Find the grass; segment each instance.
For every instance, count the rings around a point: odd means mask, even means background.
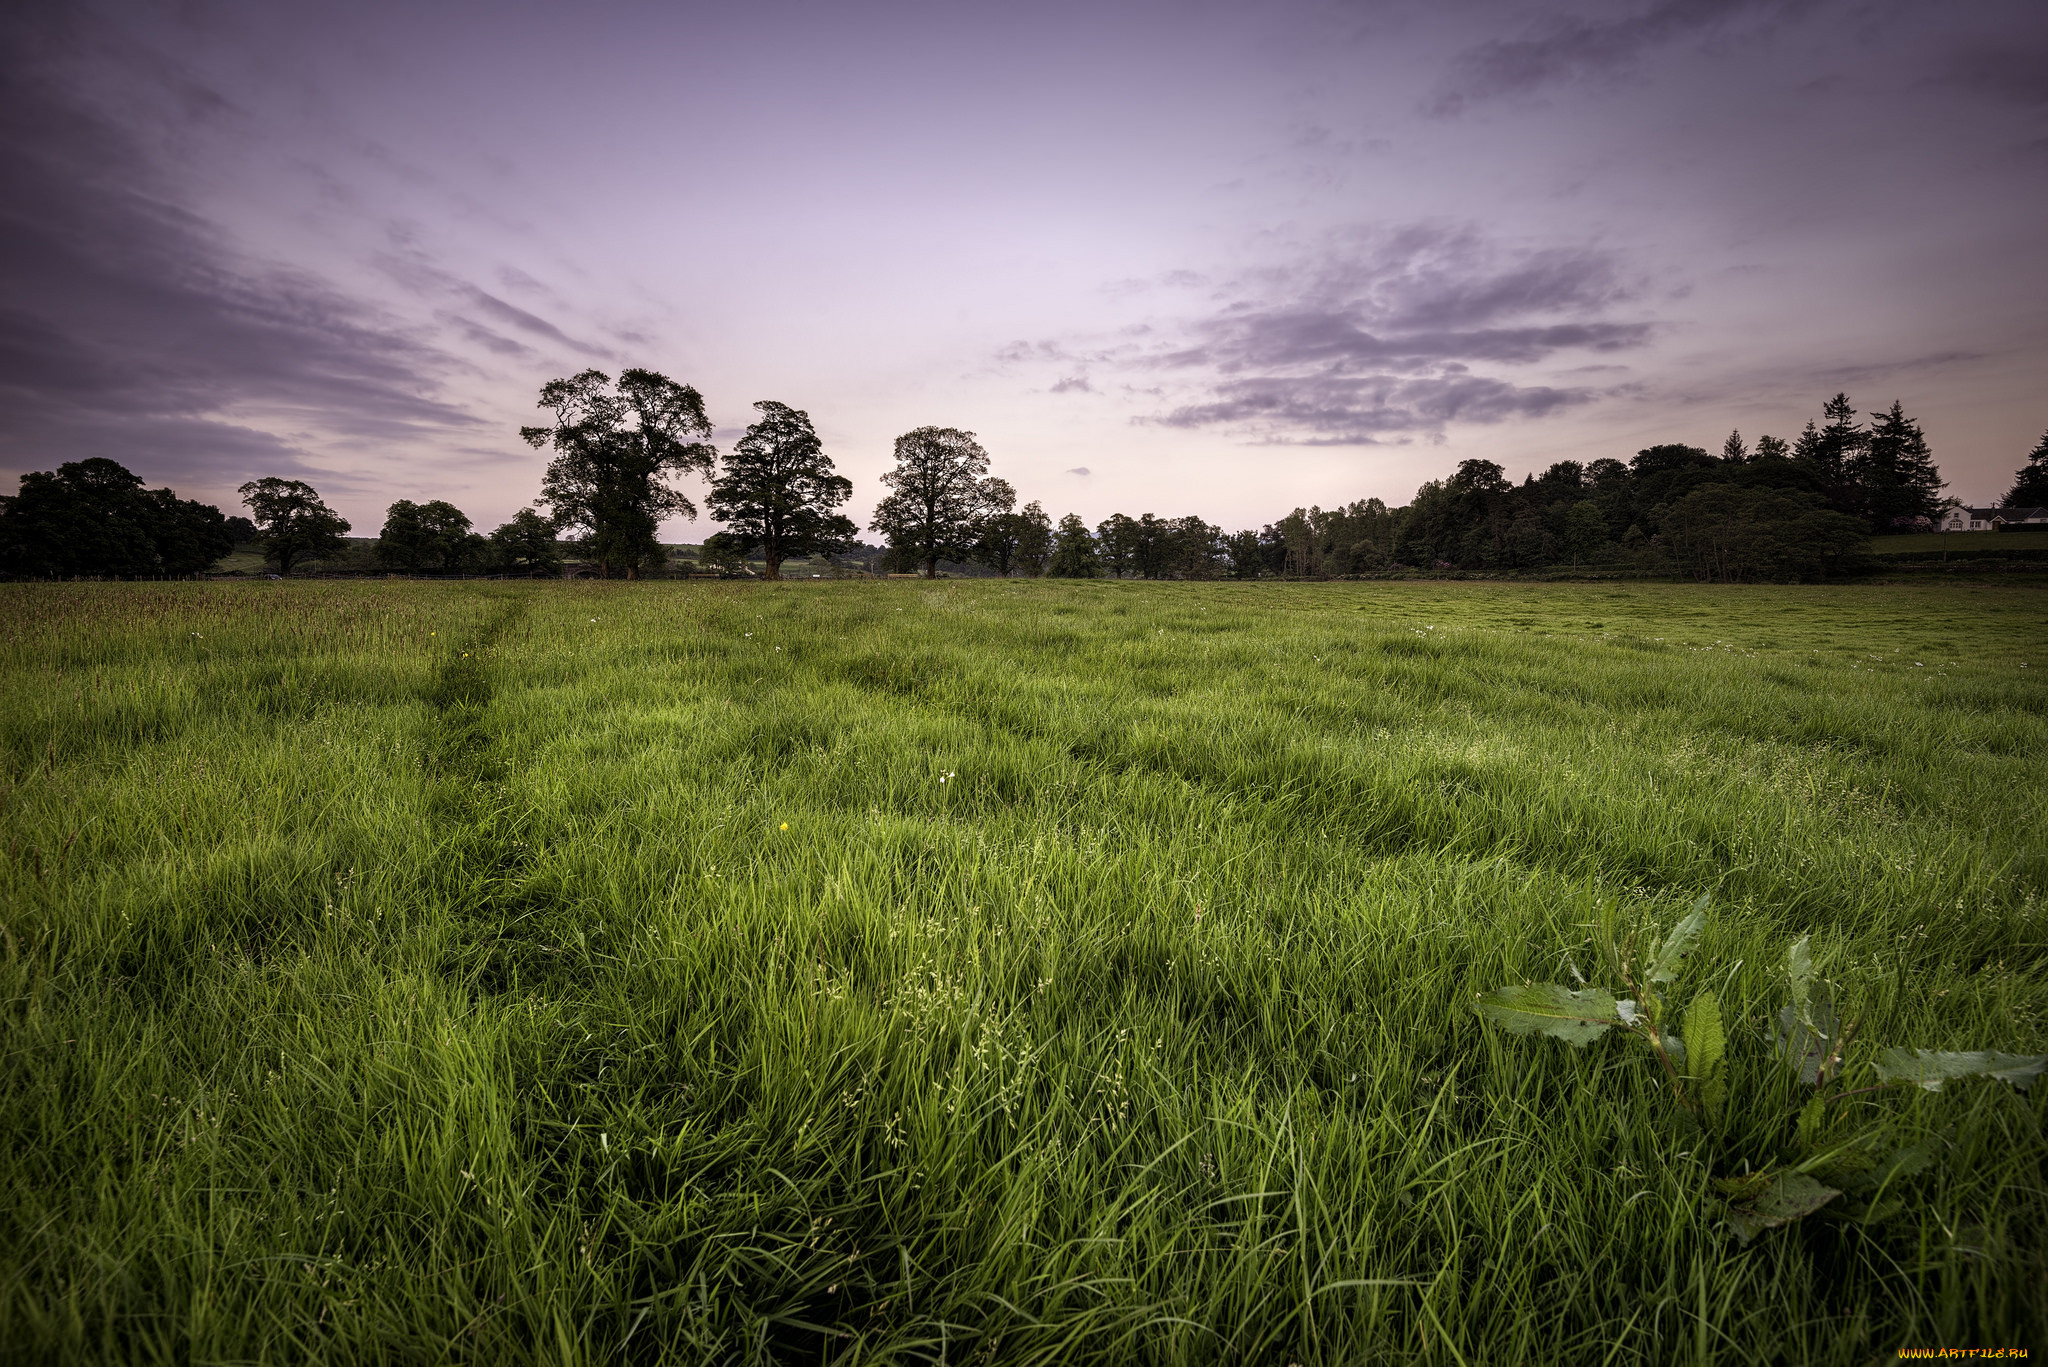
[[[1871,538],[1871,551],[1880,556],[1908,555],[1918,557],[1944,553],[2007,554],[2018,551],[2037,552],[2048,550],[2048,530],[2011,532],[1984,531],[1947,533],[1933,532],[1882,536]]]
[[[2048,889],[2048,599],[1996,586],[1741,589],[1677,586],[982,583],[310,583],[0,586],[5,1018],[0,1055],[0,1359],[63,1362],[1869,1362],[1902,1346],[2043,1346],[2048,1266],[2043,1089],[1984,1083],[1863,1099],[1945,1144],[1899,1220],[1869,1229],[1815,1218],[1740,1245],[1707,1191],[1709,1153],[1624,1049],[1501,1037],[1470,1010],[1475,991],[1589,965],[1587,925],[1603,907],[1667,922],[1706,890],[1717,908],[1702,952],[1728,1007],[1737,1086],[1792,1103],[1761,1040],[1786,942],[1803,932],[1876,1043],[2036,1052],[2048,1047],[2042,901]]]

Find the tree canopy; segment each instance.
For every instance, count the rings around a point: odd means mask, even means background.
[[[323,502],[315,489],[306,482],[269,477],[243,484],[238,491],[258,530],[259,542],[267,558],[278,564],[280,574],[289,574],[296,563],[339,553],[351,524]]]
[[[781,566],[787,559],[837,551],[851,545],[859,529],[848,517],[831,511],[851,497],[851,481],[836,474],[807,413],[774,401],[759,401],[753,406],[762,414],[737,443],[712,487],[707,509],[726,526],[725,543],[742,554],[760,549],[768,579],[779,579]]]
[[[893,551],[922,566],[924,577],[935,577],[939,559],[965,560],[973,556],[986,514],[1007,510],[992,505],[1008,485],[993,489],[985,477],[990,459],[971,432],[927,425],[898,437],[895,444],[896,467],[882,476],[882,483],[893,491],[878,504],[870,527],[888,538]]]
[[[203,572],[233,548],[225,517],[216,507],[178,498],[170,488],[144,489],[144,480],[114,460],[96,457],[60,465],[56,471],[23,474],[17,495],[0,499],[0,572],[33,577],[181,577]]]
[[[489,544],[471,531],[471,519],[449,502],[437,500],[421,504],[404,499],[391,503],[375,549],[376,559],[388,569],[411,573],[457,573],[483,565]]]
[[[2014,485],[2004,498],[2003,505],[2010,507],[2048,506],[2048,433],[2044,433],[2040,441],[2028,455],[2026,464],[2016,473]]]
[[[533,508],[524,508],[490,534],[491,557],[497,572],[526,577],[553,577],[561,572],[562,559],[556,538],[557,528],[553,520]]]
[[[537,449],[552,447],[556,454],[543,477],[542,498],[561,527],[583,529],[585,550],[598,563],[600,576],[637,578],[643,565],[666,559],[656,537],[660,522],[670,516],[696,517],[695,503],[665,482],[674,475],[712,474],[717,452],[705,439],[713,432],[698,390],[653,371],[635,368],[622,371],[615,387],[606,373],[591,368],[571,378],[552,380],[541,388],[539,406],[554,410],[554,425],[522,427],[521,437]]]

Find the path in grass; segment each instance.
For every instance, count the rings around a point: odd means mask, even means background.
[[[1884,1042],[2042,1050],[2048,620],[2038,597],[1989,587],[1899,590],[986,583],[90,586],[5,589],[6,1032],[0,1351],[55,1357],[914,1361],[1863,1360],[1901,1344],[2038,1342],[2043,1272],[2042,1098],[1997,1087],[1878,1101],[1948,1144],[1905,1218],[1870,1234],[1816,1221],[1742,1247],[1719,1224],[1700,1151],[1626,1054],[1491,1036],[1467,1006],[1477,988],[1591,967],[1585,926],[1602,907],[1665,920],[1705,890],[1718,897],[1704,955],[1726,981],[1739,1066],[1772,1087],[1760,1029],[1786,939],[1802,932]]]

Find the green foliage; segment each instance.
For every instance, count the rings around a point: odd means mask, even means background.
[[[1584,1047],[1617,1022],[1636,1034],[1666,1073],[1672,1094],[1693,1126],[1704,1126],[1724,1142],[1722,1163],[1737,1170],[1714,1179],[1730,1227],[1745,1244],[1760,1233],[1816,1213],[1849,1189],[1880,1192],[1894,1180],[1925,1169],[1937,1154],[1931,1141],[1899,1147],[1880,1165],[1870,1156],[1894,1143],[1894,1117],[1880,1115],[1841,1135],[1830,1124],[1828,1104],[1900,1083],[1938,1091],[1946,1081],[1971,1077],[1996,1078],[2024,1091],[2048,1065],[2048,1055],[1885,1049],[1867,1064],[1879,1083],[1856,1091],[1826,1090],[1844,1076],[1856,1025],[1838,1029],[1827,985],[1817,979],[1808,936],[1793,942],[1786,955],[1787,1003],[1780,1009],[1775,1051],[1780,1062],[1817,1093],[1791,1114],[1791,1133],[1744,1136],[1720,1132],[1731,1097],[1728,1039],[1718,998],[1711,990],[1696,991],[1684,1013],[1683,1036],[1668,1036],[1659,1023],[1669,1012],[1662,990],[1678,980],[1706,925],[1707,899],[1704,895],[1667,935],[1648,934],[1642,959],[1633,952],[1641,934],[1618,931],[1611,917],[1602,923],[1602,943],[1611,969],[1641,999],[1619,999],[1595,986],[1573,992],[1553,983],[1499,989],[1476,999],[1481,1015],[1516,1034],[1542,1033]],[[1862,1201],[1852,1208],[1866,1223],[1877,1217],[1878,1207]],[[1769,1107],[1769,1087],[1749,1080],[1761,1106]]]
[[[1873,1063],[1877,1074],[1883,1081],[1911,1083],[1930,1091],[1939,1091],[1945,1082],[1972,1077],[1996,1078],[2025,1091],[2048,1065],[2048,1056],[2015,1056],[1994,1051],[1944,1052],[1890,1048],[1880,1052]]]
[[[1575,991],[1551,984],[1501,988],[1476,998],[1480,1013],[1515,1034],[1541,1033],[1581,1047],[1600,1037],[1608,1028],[1622,1023],[1614,996],[1602,989],[1592,988]]]
[[[972,559],[986,517],[1008,511],[1015,499],[1008,483],[986,477],[990,458],[971,432],[939,427],[920,427],[899,437],[895,444],[896,466],[882,476],[882,483],[892,491],[877,504],[870,528],[884,535],[901,563],[919,565],[927,578],[936,576],[938,561]],[[1011,504],[1001,502],[1007,492]]]
[[[534,508],[523,508],[489,535],[489,558],[493,569],[499,573],[523,577],[557,577],[561,572],[562,558],[557,540],[558,529],[553,519]]]
[[[304,481],[268,477],[243,484],[238,491],[258,530],[260,546],[268,559],[279,566],[279,573],[288,576],[294,566],[306,561],[339,555],[351,524],[323,503],[316,490]]]
[[[740,555],[761,552],[768,580],[778,579],[785,560],[841,551],[852,544],[858,530],[850,519],[833,511],[850,496],[851,482],[837,473],[806,413],[772,400],[754,404],[761,416],[740,439],[711,488],[708,511],[727,525],[724,535]]]
[[[1057,528],[1048,574],[1056,578],[1094,578],[1098,572],[1097,550],[1094,535],[1080,515],[1070,513],[1063,516]]]
[[[2002,501],[2006,507],[2048,506],[2048,433],[2044,433],[2041,439],[2026,457],[2026,463],[2016,472],[2015,482]]]
[[[115,461],[98,457],[60,465],[56,471],[22,474],[18,494],[0,499],[0,574],[31,578],[107,577],[118,578],[184,577],[205,572],[234,548],[227,521],[216,507],[178,498],[170,488],[145,490],[142,479]]]
[[[461,573],[482,567],[488,542],[472,533],[470,519],[451,503],[437,500],[422,504],[400,499],[391,505],[373,552],[379,564],[390,570],[412,573]]]
[[[1747,489],[1730,483],[1701,485],[1669,505],[1660,505],[1653,514],[1662,531],[1662,545],[1680,574],[1706,582],[1735,582],[1826,577],[1857,565],[1866,546],[1867,528],[1854,517],[1828,509],[1822,495],[1775,489]]]
[[[713,433],[700,392],[652,370],[634,368],[621,372],[615,387],[606,373],[593,369],[543,385],[538,406],[554,410],[554,425],[522,427],[519,435],[536,449],[551,448],[555,453],[543,478],[541,498],[560,529],[582,529],[585,549],[598,565],[601,577],[638,578],[644,567],[666,563],[657,535],[660,522],[671,516],[696,517],[695,503],[666,482],[670,477],[693,473],[710,476],[717,452],[706,439]]]

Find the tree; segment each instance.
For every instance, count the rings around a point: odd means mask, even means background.
[[[438,500],[420,504],[401,499],[390,506],[374,552],[380,564],[390,569],[408,572],[457,573],[480,558],[483,540],[472,535],[470,519],[451,503]]]
[[[1731,431],[1722,448],[1721,458],[1725,462],[1735,464],[1745,463],[1750,459],[1749,452],[1738,429]]]
[[[178,499],[170,488],[145,491],[141,496],[150,512],[151,536],[156,550],[156,572],[173,577],[187,577],[204,573],[232,551],[235,543],[229,528],[230,520],[216,507],[193,500]]]
[[[562,559],[556,538],[557,527],[553,519],[532,508],[524,508],[489,535],[493,566],[501,573],[534,577],[553,577],[560,575]]]
[[[265,556],[279,565],[279,573],[288,575],[295,564],[310,559],[338,554],[351,524],[324,504],[315,490],[301,481],[268,477],[241,485],[238,493],[251,512]]]
[[[1044,577],[1054,547],[1054,537],[1050,520],[1039,502],[1034,499],[1017,514],[1017,544],[1015,553],[1017,565],[1028,577]]]
[[[598,562],[600,576],[638,578],[642,564],[667,558],[656,537],[660,521],[670,516],[696,517],[695,503],[665,482],[672,475],[712,473],[717,451],[706,441],[712,430],[699,392],[649,369],[623,370],[614,389],[608,375],[593,369],[543,385],[538,406],[554,410],[555,425],[523,427],[519,435],[537,449],[551,446],[556,453],[543,478],[542,497],[560,526],[584,529],[588,553]]]
[[[1758,462],[1790,460],[1791,447],[1783,439],[1769,435],[1763,435],[1758,440],[1755,450],[1755,458]]]
[[[112,459],[98,457],[61,464],[56,471],[23,474],[18,494],[0,500],[0,571],[21,576],[125,578],[190,575],[204,571],[233,548],[219,509],[177,497],[171,489],[144,490],[142,479]]]
[[[231,515],[224,518],[224,527],[234,546],[253,544],[257,539],[257,531],[254,524],[249,518],[239,515]]]
[[[807,414],[772,400],[753,405],[762,415],[741,438],[711,490],[708,510],[727,525],[727,538],[741,555],[760,549],[768,579],[778,579],[785,559],[839,551],[851,545],[859,529],[848,517],[830,511],[850,497],[851,481],[835,473]]]
[[[1239,579],[1257,579],[1264,566],[1264,547],[1257,531],[1242,530],[1231,534],[1223,539],[1223,548],[1231,577]]]
[[[902,435],[895,442],[896,467],[881,478],[892,491],[877,507],[870,528],[887,536],[892,552],[920,565],[925,578],[935,577],[939,559],[964,560],[972,556],[983,516],[989,511],[991,492],[986,476],[989,457],[970,432],[927,425]]]
[[[1850,460],[1847,467],[1859,490],[1859,500],[1871,530],[1878,533],[1940,516],[1942,482],[1923,433],[1904,413],[1897,400],[1888,411],[1872,414],[1874,421],[1860,450]]]
[[[1048,572],[1052,577],[1069,578],[1094,578],[1099,574],[1095,537],[1079,514],[1070,513],[1062,517],[1055,534]]]
[[[2007,507],[2048,506],[2048,432],[2027,456],[2027,463],[2016,473],[2015,484],[2005,497],[2002,504]]]
[[[1664,548],[1682,572],[1709,582],[1818,577],[1855,566],[1865,545],[1866,530],[1857,519],[1830,509],[1819,494],[1773,488],[1748,488],[1726,483],[1712,483],[1694,489],[1676,502],[1655,510]]]
[[[1098,525],[1095,531],[1096,562],[1110,577],[1119,578],[1136,573],[1142,533],[1137,521],[1122,513],[1115,513]]]
[[[1018,515],[1012,511],[1016,496],[1013,486],[1001,478],[991,477],[983,483],[985,511],[979,521],[972,554],[974,560],[995,570],[998,577],[1009,577],[1022,534]]]
[[[1583,500],[1569,507],[1565,515],[1561,540],[1563,553],[1576,565],[1601,559],[1609,544],[1608,530],[1597,504],[1591,500]]]

